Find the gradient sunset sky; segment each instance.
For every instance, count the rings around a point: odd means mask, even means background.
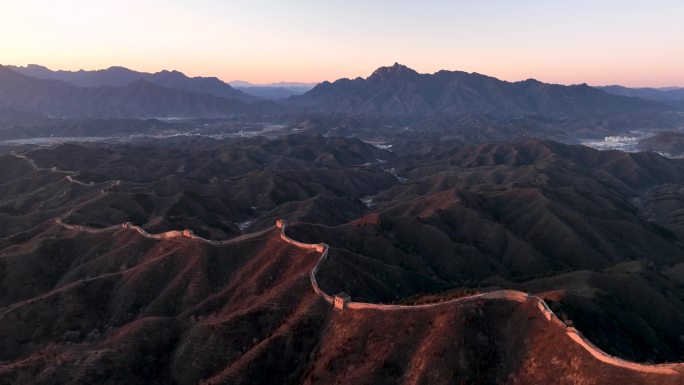
[[[486,1],[324,0],[263,1],[175,0],[3,0],[0,4],[0,63],[19,65],[38,63],[58,70],[98,69],[119,65],[142,71],[176,69],[193,76],[217,76],[226,81],[239,79],[259,83],[278,81],[314,82],[345,77],[367,76],[374,68],[399,62],[424,73],[445,69],[482,73],[513,81],[531,78],[557,83],[621,84],[631,86],[684,86],[684,0],[621,1],[491,0]]]

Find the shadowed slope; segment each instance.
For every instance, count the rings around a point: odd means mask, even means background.
[[[569,290],[567,305],[577,310],[567,312],[571,319],[575,318],[602,348],[626,359],[647,362],[681,361],[684,356],[680,339],[684,321],[684,307],[681,274],[668,275],[669,269],[682,263],[681,220],[678,216],[676,194],[684,183],[684,171],[682,161],[670,160],[651,154],[628,154],[617,152],[601,152],[582,147],[532,140],[461,147],[459,146],[421,155],[399,156],[387,164],[408,181],[365,199],[372,204],[368,214],[344,225],[334,226],[299,224],[292,227],[293,237],[312,242],[324,241],[332,246],[330,257],[321,268],[320,286],[328,292],[346,292],[358,301],[387,302],[410,300],[420,294],[483,289],[535,287],[534,291]],[[564,279],[535,281],[539,278],[565,274],[572,271],[594,272],[595,279],[586,281],[579,275],[567,275]],[[635,270],[629,278],[617,272],[619,265],[638,261],[648,268]],[[637,304],[665,304],[672,308],[656,322],[650,307]],[[641,290],[628,290],[630,279],[645,286]],[[575,294],[584,300],[569,301]]]
[[[67,145],[1,158],[7,172],[0,174],[3,220],[10,224],[0,244],[2,302],[0,332],[4,372],[14,380],[38,372],[64,377],[72,369],[86,382],[103,382],[106,375],[123,382],[174,381],[191,384],[207,378],[224,383],[268,383],[268,372],[280,383],[343,381],[349,373],[408,384],[408,373],[421,373],[421,367],[442,367],[421,348],[438,358],[434,335],[423,329],[406,331],[400,326],[426,317],[416,309],[386,316],[368,311],[372,319],[335,313],[313,294],[307,275],[318,257],[281,245],[276,236],[256,235],[225,244],[213,244],[193,239],[148,240],[140,232],[118,228],[96,233],[80,232],[78,225],[104,227],[131,219],[150,233],[191,227],[201,236],[222,239],[272,226],[272,218],[282,215],[319,224],[296,224],[287,229],[296,240],[331,243],[331,253],[318,274],[322,288],[328,293],[349,292],[354,301],[412,303],[469,290],[512,288],[542,294],[606,352],[634,360],[679,361],[682,324],[681,222],[669,209],[682,182],[682,163],[652,154],[621,154],[534,140],[466,147],[451,143],[422,144],[411,155],[395,156],[357,140],[299,136],[270,141],[263,139],[219,141],[188,138],[121,145]],[[469,322],[460,307],[450,308],[445,324],[472,326],[438,332],[459,341],[444,354],[457,356],[458,378],[489,383],[516,375],[533,383],[551,378],[544,368],[586,380],[605,367],[587,363],[571,347],[550,355],[527,330],[533,330],[540,312],[488,300]],[[359,362],[360,343],[371,333],[384,334],[365,360],[352,366],[343,363]],[[629,378],[620,368],[612,368],[605,375]],[[356,340],[339,339],[331,330],[343,330]],[[529,352],[538,351],[562,362],[549,362]],[[521,342],[507,330],[519,330],[527,339]],[[547,344],[563,347],[566,342],[552,338]],[[329,329],[339,319],[347,320],[338,329]],[[437,384],[449,376],[435,372]],[[325,359],[315,358],[325,345]],[[472,354],[457,349],[473,345]],[[55,219],[66,221],[66,231]],[[631,262],[644,268],[627,268]]]
[[[318,254],[304,252],[281,241],[275,232],[223,246],[210,246],[196,240],[150,241],[130,229],[93,235],[62,230],[54,226],[32,240],[38,247],[2,252],[2,284],[4,305],[0,311],[1,348],[2,378],[27,378],[39,368],[42,375],[33,378],[33,383],[49,383],[56,378],[81,383],[110,377],[111,383],[138,381],[193,383],[246,354],[258,345],[268,346],[291,333],[290,329],[312,317],[319,326],[325,320],[323,302],[310,290],[308,272],[317,260]],[[304,361],[302,357],[315,341],[303,340],[301,335],[296,343],[303,345],[289,353],[296,364]],[[21,282],[30,278],[40,284],[22,290]],[[291,367],[282,362],[281,376],[291,376]],[[275,362],[270,362],[272,380],[278,377]],[[52,365],[63,360],[69,363],[63,365]],[[88,365],[78,364],[82,360],[91,361]]]
[[[284,383],[328,384],[350,382],[400,384],[493,383],[504,381],[523,384],[549,383],[559,376],[601,384],[623,379],[632,383],[671,384],[671,376],[641,374],[602,364],[569,339],[558,325],[548,322],[533,304],[491,300],[394,311],[368,310],[336,312],[310,287],[309,273],[321,254],[295,247],[281,240],[279,230],[218,246],[191,239],[151,241],[128,229],[92,234],[64,230],[56,224],[35,237],[56,243],[64,251],[48,253],[42,241],[37,249],[15,248],[1,251],[3,288],[14,296],[0,310],[0,378],[7,382],[58,383],[182,383],[261,384]],[[53,279],[31,293],[16,292],[10,282],[44,269],[40,262],[69,268],[52,274]],[[100,248],[75,250],[75,245],[85,245],[104,242]],[[16,261],[33,260],[28,270]],[[131,253],[125,246],[135,247],[139,252]],[[54,257],[61,257],[63,262],[54,264]]]
[[[125,145],[95,144],[86,145],[66,144],[50,149],[37,149],[24,155],[0,157],[0,163],[9,171],[0,182],[4,187],[0,195],[0,218],[7,220],[0,236],[31,227],[50,216],[65,212],[87,195],[97,194],[105,187],[111,187],[94,202],[76,207],[65,222],[96,227],[105,227],[130,221],[152,232],[160,232],[180,228],[192,228],[197,234],[214,239],[223,239],[271,226],[275,218],[283,216],[325,223],[343,223],[358,216],[366,209],[358,199],[363,196],[376,193],[397,183],[395,178],[381,170],[357,166],[394,156],[356,139],[293,136],[271,141],[264,138],[219,141],[199,138],[180,138],[164,141],[147,140]],[[69,175],[86,185],[77,185],[64,178]],[[79,170],[76,175],[58,170]],[[30,170],[31,163],[45,169]],[[114,186],[109,186],[111,181],[120,181]]]

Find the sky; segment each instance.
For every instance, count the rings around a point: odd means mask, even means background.
[[[453,1],[439,0],[343,0],[253,0],[247,1],[211,0],[3,0],[0,4],[0,63],[17,65],[40,64],[53,69],[99,69],[117,65],[148,72],[174,68],[191,76],[216,76],[226,81],[243,80],[258,83],[281,81],[315,82],[346,77],[368,76],[375,68],[399,62],[421,72],[433,72],[443,69],[482,73],[511,81],[534,78],[547,82],[566,84],[587,83],[594,85],[619,84],[630,86],[684,86],[684,0],[621,1],[607,0],[509,0]]]

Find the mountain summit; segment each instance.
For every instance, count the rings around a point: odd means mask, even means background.
[[[407,79],[413,77],[419,76],[419,73],[412,69],[404,65],[395,62],[393,66],[381,67],[375,70],[367,79],[373,81],[385,81],[401,79]]]

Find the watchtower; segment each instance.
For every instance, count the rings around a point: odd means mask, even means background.
[[[345,293],[342,292],[334,296],[334,306],[336,309],[343,310],[345,309],[347,304],[351,299],[349,295]]]

